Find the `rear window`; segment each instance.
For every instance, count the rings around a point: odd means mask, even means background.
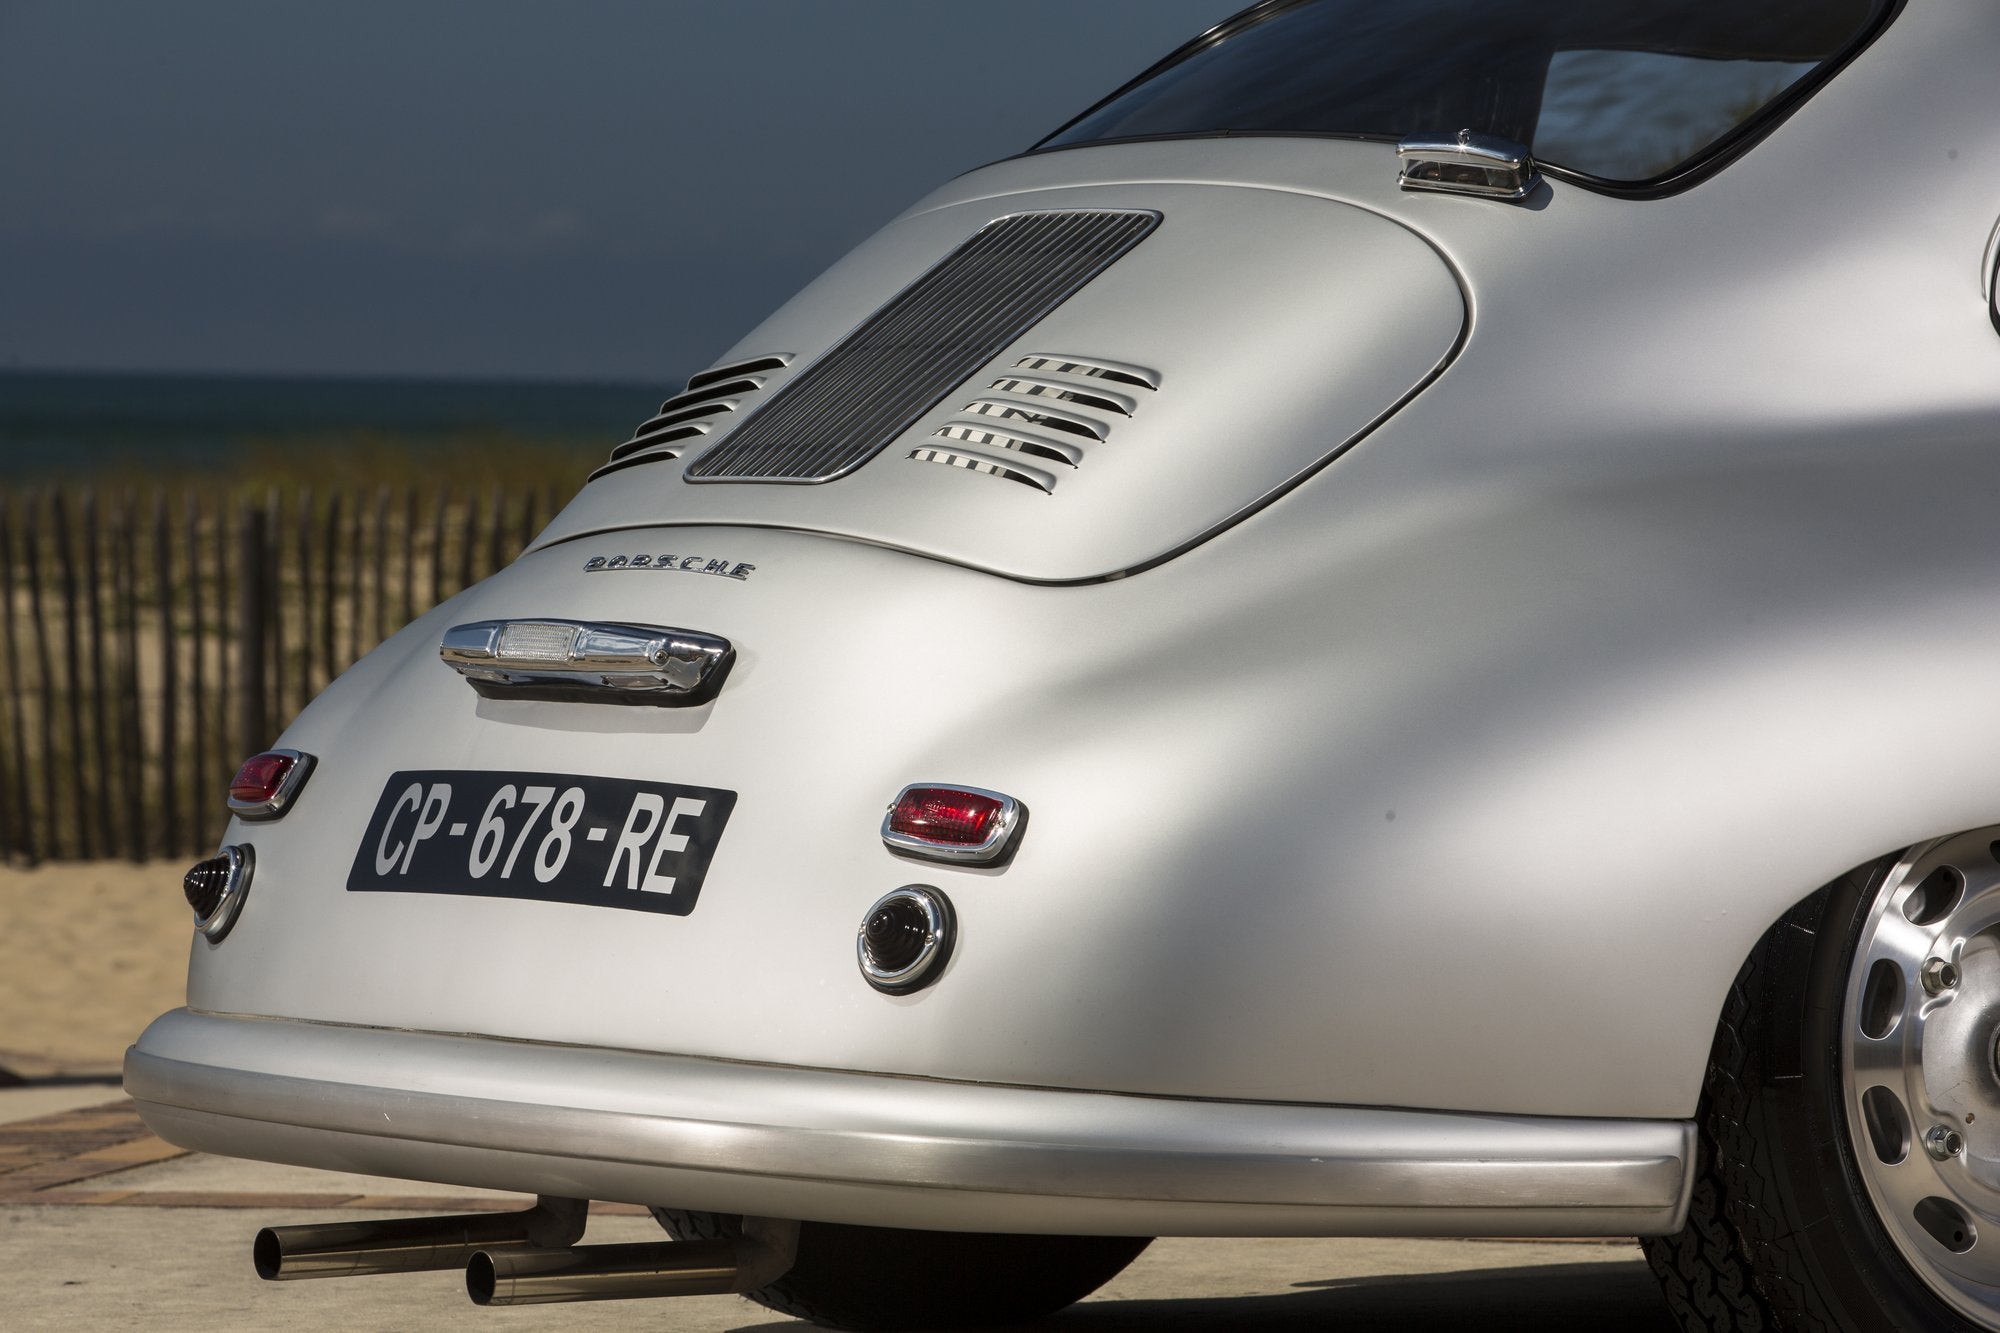
[[[1245,134],[1317,135],[1394,140],[1415,133],[1473,130],[1525,143],[1545,169],[1607,189],[1641,191],[1687,182],[1781,119],[1881,27],[1897,0],[1541,0],[1267,0],[1204,35],[1037,146],[1051,148],[1143,138]]]

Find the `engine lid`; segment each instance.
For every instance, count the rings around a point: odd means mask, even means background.
[[[1271,188],[1144,182],[1028,191],[921,209],[892,223],[793,298],[675,398],[602,468],[537,543],[645,524],[736,524],[820,531],[918,552],[1019,579],[1061,582],[1106,578],[1164,559],[1234,522],[1340,452],[1434,379],[1456,352],[1466,325],[1466,303],[1453,271],[1424,240],[1397,222],[1353,205]]]

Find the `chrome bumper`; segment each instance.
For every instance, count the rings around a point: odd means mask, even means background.
[[[1687,1122],[1568,1119],[1288,1104],[1211,1102],[936,1081],[435,1034],[175,1012],[157,1019],[126,1054],[125,1085],[153,1132],[182,1147],[219,1154],[470,1186],[758,1215],[932,1229],[1163,1235],[1632,1235],[1678,1230],[1690,1191],[1695,1132]]]

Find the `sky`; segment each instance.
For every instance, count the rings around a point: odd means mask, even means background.
[[[522,0],[106,3],[94,0],[0,0],[0,368],[658,380],[697,370],[853,244],[950,176],[1022,150],[1172,48],[1240,7],[1232,0],[597,0],[558,4]]]

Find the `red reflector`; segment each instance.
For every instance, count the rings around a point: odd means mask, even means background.
[[[979,846],[990,840],[1006,803],[1002,798],[955,789],[936,787],[911,787],[901,794],[888,820],[888,831],[929,843],[962,847]]]
[[[293,756],[268,751],[245,760],[230,784],[229,795],[233,803],[260,804],[273,800],[282,786],[285,778],[297,762]]]
[[[244,761],[231,783],[228,792],[228,805],[232,813],[247,819],[269,819],[282,814],[296,796],[313,766],[313,757],[295,750],[275,750],[255,755]]]

